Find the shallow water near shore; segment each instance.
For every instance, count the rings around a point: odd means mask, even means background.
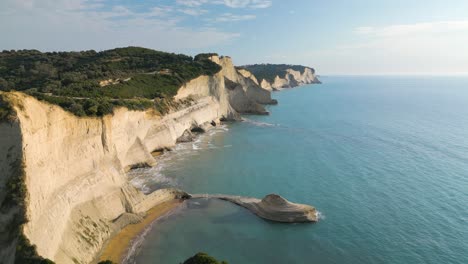
[[[468,98],[468,77],[322,77],[324,84],[300,87],[273,93],[280,105],[269,107],[270,116],[246,116],[247,121],[223,125],[198,138],[196,142],[180,144],[176,150],[163,155],[157,168],[135,170],[130,175],[133,183],[148,192],[161,187],[174,186],[191,193],[224,194],[251,196],[260,198],[269,193],[277,193],[294,202],[312,204],[324,215],[318,224],[277,224],[259,219],[246,210],[223,201],[204,199],[189,200],[183,208],[156,223],[146,236],[141,248],[136,251],[131,263],[180,263],[201,250],[231,264],[252,263],[468,263]]]

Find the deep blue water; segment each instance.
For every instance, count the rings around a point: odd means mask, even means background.
[[[198,200],[187,202],[186,207],[159,221],[147,235],[136,257],[136,263],[178,263],[201,250],[232,264],[259,263],[433,263],[468,263],[468,78],[458,77],[322,77],[324,84],[300,87],[273,93],[280,105],[269,107],[270,116],[246,116],[247,122],[229,124],[201,137],[197,142],[178,146],[176,151],[166,154],[158,167],[136,173],[135,183],[147,190],[169,185],[179,187],[191,193],[219,193],[262,197],[269,193],[277,193],[292,201],[314,205],[324,216],[318,224],[278,224],[259,219],[243,209],[222,201],[210,200]]]

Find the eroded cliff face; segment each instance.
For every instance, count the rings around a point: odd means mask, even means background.
[[[321,83],[316,76],[314,70],[310,68],[305,68],[304,72],[300,72],[292,69],[287,69],[286,74],[282,77],[276,76],[272,84],[264,79],[260,83],[260,85],[263,89],[271,91],[272,90],[277,90],[285,88],[290,88],[303,85],[317,83]]]
[[[222,70],[217,74],[213,76],[203,76],[193,80],[179,90],[175,98],[180,99],[190,96],[195,97],[205,96],[212,93],[220,102],[221,108],[231,113],[233,109],[236,113],[261,114],[268,114],[262,104],[275,104],[276,100],[272,100],[270,91],[261,88],[253,75],[245,70],[239,72],[234,66],[230,57],[222,57],[214,56],[209,59],[222,66]],[[210,83],[210,86],[206,86],[205,83]]]
[[[179,109],[173,109],[168,115],[160,116],[152,110],[141,112],[118,108],[114,114],[99,118],[79,118],[56,106],[41,102],[32,97],[19,93],[8,93],[15,101],[22,103],[13,105],[18,119],[13,123],[0,123],[0,154],[0,164],[2,171],[0,178],[0,203],[4,198],[2,194],[14,172],[14,162],[22,162],[24,166],[24,179],[27,189],[27,197],[23,204],[28,222],[23,227],[23,233],[36,247],[39,255],[61,264],[91,263],[110,236],[127,224],[128,214],[139,216],[158,203],[185,195],[180,191],[171,189],[159,190],[149,195],[144,195],[128,183],[125,172],[138,163],[153,166],[156,162],[151,153],[156,150],[173,147],[177,141],[186,131],[196,127],[208,128],[223,119],[239,119],[239,113],[267,113],[261,104],[273,103],[270,92],[259,87],[251,77],[245,77],[236,70],[228,57],[211,57],[224,68],[215,76],[202,76],[188,83],[181,88],[175,99],[194,98],[192,105]],[[17,234],[6,229],[16,222],[11,218],[20,208],[2,207],[0,218],[0,263],[10,263],[14,261]]]
[[[173,146],[177,138],[187,129],[218,120],[219,105],[210,97],[200,99],[191,106],[163,117],[158,116],[150,111],[144,112],[129,111],[123,108],[115,111],[114,115],[101,118],[78,118],[56,106],[52,106],[18,93],[16,98],[23,102],[24,108],[17,110],[22,141],[22,156],[25,166],[25,181],[28,193],[26,205],[26,214],[28,221],[24,226],[24,233],[31,243],[36,245],[38,254],[60,263],[89,263],[99,251],[105,241],[124,224],[116,222],[123,213],[142,214],[158,203],[176,197],[180,192],[167,190],[147,196],[144,195],[128,184],[125,171],[135,164],[155,165],[155,161],[151,154],[153,150]]]

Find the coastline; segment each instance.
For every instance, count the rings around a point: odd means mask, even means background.
[[[121,264],[128,255],[131,248],[135,241],[149,226],[162,217],[173,211],[183,204],[184,200],[176,199],[164,202],[155,206],[146,212],[146,215],[142,221],[136,224],[129,224],[119,231],[106,242],[100,252],[96,257],[96,262],[109,260],[117,264]],[[151,153],[156,159],[160,160],[163,155],[165,154],[164,151],[156,151]],[[186,143],[192,144],[197,141],[194,137],[194,140]],[[200,138],[203,134],[201,135],[197,135],[196,138]],[[175,145],[185,144],[183,143],[179,143]],[[212,137],[212,134],[208,135]],[[178,151],[176,149],[172,151]]]
[[[133,240],[141,234],[145,229],[155,221],[161,217],[165,215],[179,206],[183,204],[183,200],[174,199],[174,200],[167,201],[157,205],[149,210],[146,215],[142,221],[136,224],[131,224],[125,227],[121,230],[106,243],[98,257],[98,261],[110,260],[116,263],[122,263],[123,258],[127,255],[128,250],[131,245]]]

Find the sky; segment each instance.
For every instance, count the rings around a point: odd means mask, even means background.
[[[446,75],[468,74],[468,0],[266,0],[45,0],[0,0],[0,50],[11,49],[37,49],[42,51],[101,50],[129,46],[140,46],[170,52],[194,55],[204,52],[214,52],[232,57],[236,65],[260,63],[277,63],[300,64],[312,67],[321,75],[344,74],[356,75],[415,74]]]

